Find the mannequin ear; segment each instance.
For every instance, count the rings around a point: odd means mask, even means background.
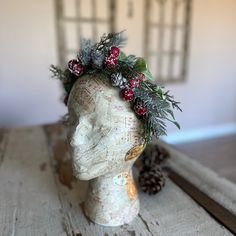
[[[138,158],[138,156],[142,153],[145,148],[145,145],[143,144],[139,144],[141,145],[137,145],[132,148],[127,152],[125,157],[125,161],[134,160],[132,159]]]

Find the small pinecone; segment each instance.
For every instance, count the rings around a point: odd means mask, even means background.
[[[165,184],[165,177],[161,169],[156,166],[151,167],[147,166],[144,166],[140,172],[139,177],[139,183],[141,188],[143,192],[147,193],[150,195],[154,195],[161,191]]]
[[[141,155],[140,157],[142,161],[143,165],[153,165],[157,164],[158,165],[162,164],[165,160],[169,158],[170,156],[169,152],[164,148],[157,145],[149,144]]]
[[[100,69],[102,68],[104,62],[105,56],[102,51],[96,50],[94,52],[93,50],[91,54],[92,62],[94,67]]]
[[[80,48],[81,48],[80,52],[78,56],[79,61],[80,61],[83,66],[87,66],[90,62],[91,58],[91,50],[92,44],[91,40],[83,39],[81,42]]]
[[[122,89],[126,87],[127,85],[127,79],[123,77],[121,73],[115,73],[117,74],[112,74],[110,78],[111,80],[112,86],[114,86],[118,87]]]

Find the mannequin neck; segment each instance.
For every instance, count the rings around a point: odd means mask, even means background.
[[[139,202],[137,196],[137,192],[132,173],[131,168],[127,171],[116,174],[109,174],[98,177],[89,181],[89,185],[87,198],[85,204],[85,212],[88,217],[94,222],[102,225],[111,226],[116,226],[125,224],[130,222],[138,214],[139,208]]]

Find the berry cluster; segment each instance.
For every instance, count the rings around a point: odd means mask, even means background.
[[[105,58],[105,62],[104,63],[107,68],[110,69],[114,68],[118,63],[118,60],[117,60],[120,53],[120,49],[118,47],[112,46],[109,51],[109,55]]]
[[[143,73],[139,73],[139,76],[137,78],[129,79],[128,84],[128,88],[124,88],[121,92],[121,96],[123,100],[128,101],[132,101],[134,97],[134,89],[140,87],[140,82],[144,81],[145,79],[145,77]],[[141,103],[137,103],[134,107],[134,111],[139,115],[142,116],[146,114],[148,110],[147,107],[143,106]]]
[[[68,67],[71,72],[72,73],[76,75],[77,76],[79,76],[84,70],[84,69],[80,62],[76,59],[73,59],[68,62]]]
[[[169,121],[179,128],[180,128],[179,124],[176,121],[172,109],[177,109],[181,111],[178,105],[179,103],[174,100],[173,96],[169,95],[162,87],[152,83],[151,81],[153,77],[146,64],[145,59],[134,55],[130,55],[126,56],[124,52],[119,49],[124,45],[125,39],[120,31],[120,33],[112,33],[102,36],[101,41],[93,45],[89,39],[81,41],[81,47],[76,59],[70,60],[66,69],[62,70],[52,65],[50,70],[53,72],[54,76],[61,80],[66,93],[64,100],[65,105],[67,105],[69,95],[74,84],[79,78],[85,74],[96,75],[98,72],[104,74],[110,81],[111,85],[118,88],[122,99],[130,103],[131,107],[143,123],[144,127],[143,134],[146,143],[147,142],[151,141],[153,135],[158,138],[159,137],[166,134],[166,128],[165,121]]]
[[[122,99],[129,102],[133,100],[134,96],[134,89],[140,87],[140,82],[144,81],[145,77],[143,73],[139,73],[138,77],[134,78],[128,80],[128,86],[125,88],[121,90],[121,95]],[[118,58],[120,53],[120,49],[116,46],[112,46],[109,50],[107,56],[105,57],[104,64],[107,69],[113,69],[117,66],[118,62]],[[77,76],[81,75],[81,74],[84,70],[84,68],[82,64],[77,59],[73,59],[68,62],[68,67],[71,73],[75,74]],[[134,106],[134,110],[137,114],[141,116],[146,114],[148,110],[145,106],[141,106],[143,105],[139,103]],[[67,94],[64,100],[65,105],[67,105],[68,98],[68,94]]]

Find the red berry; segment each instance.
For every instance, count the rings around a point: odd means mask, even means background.
[[[144,74],[142,73],[140,73],[138,77],[140,81],[144,81],[146,79]]]
[[[83,67],[79,62],[78,60],[74,59],[72,61],[71,59],[68,63],[68,67],[70,71],[74,74],[78,76],[83,72]]]
[[[79,64],[75,64],[73,67],[72,73],[73,73],[78,76],[83,72],[83,66],[82,65],[78,63]]]
[[[138,79],[131,79],[128,81],[130,88],[138,88],[140,85],[140,80]]]
[[[105,62],[104,62],[107,68],[112,68],[116,66],[118,62],[117,59],[118,58],[116,58],[112,55],[109,56],[105,58]]]
[[[118,47],[112,46],[109,51],[109,54],[115,56],[113,57],[118,57],[120,52],[120,49]]]
[[[147,107],[145,107],[139,104],[137,104],[134,108],[135,112],[139,115],[145,115],[146,114],[148,110]]]
[[[126,101],[131,101],[133,99],[134,95],[134,93],[132,89],[123,89],[121,92],[121,94],[122,98]]]
[[[73,59],[69,61],[68,64],[68,68],[71,70],[73,70],[74,65],[78,64],[79,63],[78,60],[74,59]]]

